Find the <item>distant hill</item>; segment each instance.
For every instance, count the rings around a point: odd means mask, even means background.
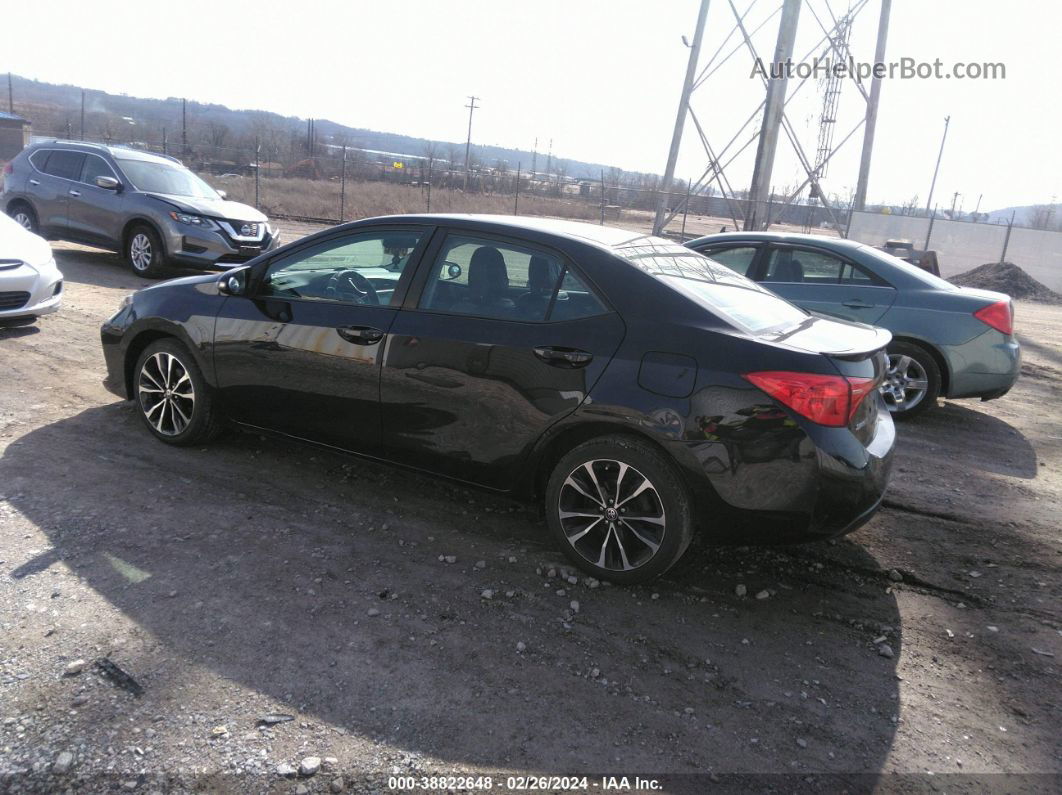
[[[86,89],[86,138],[136,143],[142,141],[161,142],[164,130],[169,142],[174,145],[180,137],[182,107],[180,98],[150,99]],[[264,110],[234,110],[222,105],[200,103],[188,100],[187,107],[189,131],[194,129],[197,143],[212,141],[218,146],[244,146],[257,135],[268,136],[288,142],[305,140],[307,120]],[[13,76],[15,111],[31,121],[35,135],[77,136],[80,130],[81,86],[59,85]],[[422,157],[434,146],[433,157],[464,163],[464,142],[433,141],[399,134],[346,126],[326,119],[316,119],[316,139],[320,145],[341,145]],[[503,160],[513,172],[519,163],[526,173],[535,161],[538,172],[546,172],[547,153],[539,151],[536,158],[531,151],[475,143],[472,148],[475,162],[491,167]],[[559,157],[554,154],[550,171],[576,178],[598,178],[602,171],[616,173],[609,165]]]
[[[1062,204],[1057,204],[1030,205],[1007,207],[988,212],[989,222],[1009,222],[1013,213],[1015,224],[1029,226],[1043,226],[1044,216],[1053,210],[1048,225],[1054,229],[1062,228]],[[1041,223],[1037,224],[1038,219]]]

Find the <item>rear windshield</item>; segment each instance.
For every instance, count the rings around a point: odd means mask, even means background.
[[[192,172],[184,168],[168,164],[138,159],[126,158],[116,155],[124,172],[136,189],[145,192],[208,199],[220,198],[215,190]]]
[[[862,246],[861,252],[870,257],[886,263],[891,266],[902,270],[910,276],[935,289],[956,290],[956,286],[949,282],[900,258],[870,246]]]
[[[804,322],[809,316],[806,312],[723,265],[701,254],[661,238],[644,238],[638,246],[615,249],[615,253],[626,259],[704,308],[742,330],[756,335],[787,329]]]

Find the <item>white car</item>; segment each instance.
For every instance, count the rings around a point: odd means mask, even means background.
[[[0,327],[23,325],[32,322],[42,315],[56,312],[61,306],[62,275],[57,267],[49,244],[41,237],[28,231],[7,215],[0,213]]]

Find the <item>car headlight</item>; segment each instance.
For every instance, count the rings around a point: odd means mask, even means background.
[[[179,223],[196,227],[213,230],[218,228],[216,224],[210,219],[202,216],[174,211],[170,213],[171,218]]]

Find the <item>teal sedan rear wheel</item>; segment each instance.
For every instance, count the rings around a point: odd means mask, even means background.
[[[895,420],[909,419],[936,405],[941,385],[940,371],[932,354],[919,346],[904,342],[894,342],[887,348],[888,366],[883,383],[880,389],[887,405]]]

